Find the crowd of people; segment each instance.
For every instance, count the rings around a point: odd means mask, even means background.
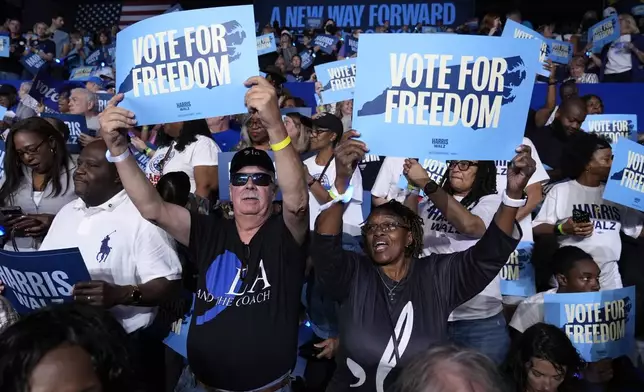
[[[537,29],[544,37],[570,41],[576,53],[568,65],[552,64],[545,106],[529,113],[523,140],[511,161],[441,161],[434,171],[407,157],[373,157],[352,126],[352,100],[316,107],[313,117],[282,109],[307,107],[303,99],[289,93],[286,82],[316,82],[314,66],[348,57],[342,41],[347,33],[359,40],[360,30],[344,31],[329,19],[318,29],[298,32],[276,25],[266,26],[257,34],[276,34],[278,50],[257,58],[265,76],[248,79],[245,100],[249,113],[138,127],[135,114],[118,106],[124,96],[117,94],[101,109],[96,94],[115,91],[112,64],[103,64],[96,77],[59,95],[59,112],[84,116],[95,136],[80,135],[81,154],[68,152],[70,131],[63,121],[41,116],[43,103],[30,103],[28,80],[18,89],[9,84],[0,85],[0,105],[9,110],[0,123],[5,149],[0,185],[0,210],[4,215],[4,250],[24,252],[79,248],[92,280],[73,285],[73,303],[47,307],[19,317],[6,299],[0,295],[0,391],[254,391],[507,391],[644,391],[640,346],[634,347],[632,355],[586,363],[563,331],[545,323],[545,294],[598,292],[639,284],[644,214],[602,199],[613,158],[611,143],[580,128],[587,115],[604,113],[601,96],[579,96],[578,83],[643,82],[644,38],[633,15],[619,14],[622,38],[591,54],[586,30],[600,19],[590,11],[576,27],[545,25]],[[11,36],[11,55],[0,59],[0,81],[32,79],[19,61],[26,53],[37,53],[61,79],[81,65],[90,53],[113,44],[118,27],[95,32],[93,39],[84,31],[63,32],[64,19],[55,13],[49,26],[41,22],[25,34],[18,19],[8,19],[4,27]],[[502,295],[500,272],[520,242],[534,242],[535,296],[523,297]],[[443,32],[500,36],[505,18],[530,26],[515,10],[503,17],[496,13]],[[163,337],[193,304],[186,359],[163,345]],[[219,153],[236,151],[230,163],[229,199],[221,200]],[[338,47],[329,54],[312,45],[315,34],[339,35]],[[297,357],[306,361],[303,373],[293,373]],[[420,33],[423,26],[403,26],[403,32]],[[312,64],[302,65],[303,52],[313,56]],[[604,18],[616,12],[611,6],[603,11]],[[387,23],[375,32],[390,33]],[[400,188],[401,176],[410,185]]]

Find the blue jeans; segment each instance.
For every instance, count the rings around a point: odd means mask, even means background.
[[[495,316],[486,319],[470,320],[461,320],[448,323],[448,333],[451,341],[456,345],[476,350],[486,355],[494,362],[498,365],[502,364],[505,360],[509,350],[510,344],[510,340],[505,318],[503,312],[501,312]]]
[[[175,388],[174,392],[209,392],[200,386],[190,368],[186,366],[183,371]],[[291,388],[290,384],[276,391],[277,392],[291,392]],[[268,387],[277,383],[277,380],[265,386],[252,391],[246,391],[249,392],[253,392],[268,388]]]

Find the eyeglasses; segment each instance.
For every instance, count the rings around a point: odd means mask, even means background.
[[[450,169],[452,169],[457,166],[460,171],[464,171],[468,170],[471,166],[478,166],[478,163],[472,161],[468,161],[465,160],[461,161],[449,161],[448,164]]]
[[[253,184],[259,186],[269,186],[273,181],[272,176],[266,173],[236,173],[231,175],[230,182],[232,185],[237,187],[246,185],[249,179],[252,178]]]
[[[22,156],[27,155],[32,156],[38,153],[40,149],[40,148],[47,140],[48,139],[44,139],[37,145],[28,147],[26,151],[22,151],[18,150],[16,152],[18,156]]]
[[[361,229],[363,234],[372,234],[379,230],[384,233],[392,232],[399,228],[409,229],[409,226],[398,222],[383,222],[379,224],[367,224],[363,225]]]

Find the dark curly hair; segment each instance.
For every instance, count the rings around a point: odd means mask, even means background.
[[[197,135],[203,135],[201,136],[211,137],[211,134],[205,119],[188,121],[184,122],[183,127],[178,138],[176,138],[176,144],[174,149],[180,152],[184,150],[189,145],[197,141]],[[158,133],[156,140],[157,147],[164,147],[169,146],[174,139],[164,132],[163,128],[161,128]]]
[[[466,208],[471,209],[476,205],[483,196],[485,196],[497,193],[496,174],[497,174],[495,162],[493,161],[478,161],[477,166],[478,167],[472,187],[469,193],[461,200],[461,204]],[[451,170],[448,163],[448,168],[439,185],[450,195],[454,195],[454,192],[449,181],[449,174]]]
[[[419,257],[423,252],[423,219],[419,217],[416,213],[396,200],[392,200],[388,202],[373,208],[371,210],[369,217],[377,213],[381,213],[388,214],[400,217],[404,224],[408,226],[412,236],[412,242],[405,250],[405,256],[410,257]],[[365,235],[363,231],[363,238]]]
[[[46,196],[57,196],[66,193],[71,184],[72,173],[66,176],[66,183],[61,182],[61,173],[66,172],[70,158],[63,135],[52,125],[44,119],[39,117],[31,117],[18,122],[12,126],[6,141],[6,153],[4,159],[4,168],[6,181],[0,188],[0,206],[11,204],[10,196],[21,186],[24,177],[23,168],[23,163],[17,153],[13,139],[15,134],[22,132],[30,132],[35,134],[44,141],[50,140],[54,142],[55,159],[51,167],[45,176],[45,183],[51,183],[52,187],[52,193]]]
[[[591,160],[594,153],[598,150],[607,148],[611,148],[610,142],[604,138],[596,134],[580,131],[571,135],[564,147],[560,164],[561,171],[565,178],[576,179],[586,170],[586,167]]]
[[[534,358],[550,362],[557,371],[563,376],[564,380],[557,390],[561,392],[575,391],[579,390],[576,375],[584,369],[585,363],[565,333],[555,326],[543,323],[537,323],[529,328],[522,334],[508,359],[507,368],[508,373],[512,376],[516,386],[515,392],[524,392],[527,388],[528,370],[525,366]]]
[[[598,100],[600,104],[602,113],[604,112],[604,105],[603,101],[598,95],[592,94],[588,94],[581,97],[581,99],[587,104],[590,100],[594,98]]]
[[[4,392],[21,392],[29,390],[29,380],[33,371],[37,365],[48,353],[62,345],[78,346],[89,354],[97,376],[105,392],[135,392],[137,380],[134,374],[134,362],[130,355],[129,339],[124,329],[111,315],[108,311],[86,305],[72,304],[62,304],[40,309],[28,315],[9,327],[3,332],[0,341],[0,390]]]

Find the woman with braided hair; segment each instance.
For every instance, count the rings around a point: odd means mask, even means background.
[[[401,370],[417,355],[448,340],[448,316],[457,307],[473,297],[494,279],[518,243],[521,236],[520,229],[515,221],[525,187],[535,168],[530,147],[521,145],[508,170],[507,185],[501,206],[496,205],[496,214],[478,242],[468,249],[448,254],[432,254],[422,258],[424,236],[422,218],[402,204],[392,201],[373,208],[362,228],[364,255],[342,249],[342,238],[344,203],[351,200],[350,180],[357,164],[368,150],[363,142],[353,139],[359,134],[350,130],[335,149],[336,175],[332,191],[334,203],[320,213],[316,221],[310,252],[319,283],[325,295],[338,302],[339,347],[336,356],[337,369],[326,391],[383,391],[391,387]],[[458,204],[453,197],[429,180],[423,167],[412,165],[406,173],[411,182],[421,186],[437,205]]]
[[[417,212],[424,221],[423,255],[427,256],[433,254],[443,254],[463,251],[475,245],[484,234],[492,221],[501,201],[500,197],[496,193],[496,166],[494,161],[472,161],[462,160],[448,162],[448,169],[440,184],[434,183],[435,192],[429,194],[419,203],[418,193],[411,192],[405,201],[406,205]],[[500,277],[496,276],[484,289],[473,298],[456,309],[449,316],[448,331],[450,339],[453,343],[465,347],[475,349],[485,354],[498,364],[503,362],[509,349],[510,340],[504,316],[500,284]],[[412,170],[419,172],[420,164],[414,160],[406,160],[403,172],[407,175]]]

